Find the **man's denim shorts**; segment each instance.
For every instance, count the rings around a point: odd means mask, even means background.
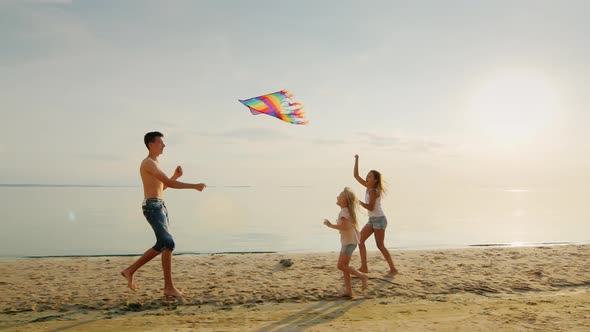
[[[163,200],[158,198],[149,198],[144,200],[142,206],[143,214],[151,226],[156,236],[156,243],[152,248],[158,251],[166,249],[174,250],[175,244],[172,235],[169,233],[168,228],[169,222],[167,209]]]

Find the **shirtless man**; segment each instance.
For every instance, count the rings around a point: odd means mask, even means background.
[[[159,132],[149,132],[144,137],[144,142],[149,151],[148,156],[141,162],[140,173],[142,179],[144,192],[144,200],[142,205],[143,213],[156,235],[156,244],[145,252],[138,260],[121,272],[127,281],[129,288],[133,290],[137,288],[134,277],[135,272],[142,266],[161,253],[164,278],[164,296],[182,297],[183,293],[174,287],[172,280],[172,252],[175,246],[172,235],[168,231],[168,213],[163,198],[163,191],[168,187],[176,189],[193,189],[201,191],[207,186],[202,183],[194,184],[177,181],[183,174],[182,168],[178,165],[172,177],[168,178],[159,165],[158,158],[163,152],[165,145],[162,139],[164,135]]]

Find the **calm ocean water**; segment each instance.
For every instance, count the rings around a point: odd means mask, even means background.
[[[471,188],[459,190],[389,192],[382,202],[389,221],[385,244],[390,248],[455,247],[478,244],[550,243],[561,242],[590,242],[590,211],[586,206],[585,195],[553,190],[482,188]],[[177,244],[177,252],[239,252],[262,251],[325,252],[339,249],[338,233],[321,225],[324,218],[334,219],[339,214],[335,201],[340,188],[292,187],[210,187],[201,193],[189,190],[167,190],[165,194],[171,222],[171,230]],[[0,191],[0,210],[2,214],[2,231],[0,235],[0,257],[69,255],[111,255],[140,254],[154,244],[154,236],[141,211],[142,191],[141,187],[77,187],[1,186]],[[367,221],[366,212],[360,214],[361,226]],[[369,250],[377,249],[371,240]],[[352,188],[359,194],[362,188]]]

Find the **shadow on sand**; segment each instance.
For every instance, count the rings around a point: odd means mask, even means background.
[[[324,300],[314,304],[310,304],[310,306],[281,320],[259,329],[255,332],[288,331],[300,331],[311,327],[315,325],[328,323],[336,319],[344,314],[352,308],[360,305],[367,300],[363,296],[355,299],[338,299],[333,301],[329,300]],[[369,278],[379,282],[379,286],[373,289],[381,289],[385,287],[390,287],[393,282],[383,278]]]

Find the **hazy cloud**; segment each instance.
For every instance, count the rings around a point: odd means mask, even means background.
[[[223,131],[214,132],[216,131],[202,132],[196,133],[197,135],[205,137],[218,139],[221,138],[244,141],[264,141],[262,140],[271,141],[278,139],[284,140],[287,139],[291,139],[294,137],[290,134],[285,133],[279,131],[266,128],[240,128],[236,129],[232,129]]]
[[[165,121],[154,121],[153,123],[154,127],[159,128],[174,128],[174,129],[179,127],[177,123]]]
[[[74,0],[26,0],[25,2],[29,3],[48,4],[72,4]]]
[[[122,161],[124,159],[122,156],[114,154],[103,154],[87,153],[89,154],[83,153],[85,154],[77,154],[76,157],[81,160],[90,161],[112,162]]]
[[[365,144],[373,147],[418,153],[435,154],[439,154],[449,149],[451,147],[446,144],[426,138],[415,138],[396,135],[381,135],[373,133],[359,132],[357,135],[357,143],[361,144]]]
[[[351,143],[352,142],[348,139],[328,138],[315,138],[310,140],[312,141],[311,142],[315,144],[324,145],[346,145]]]

